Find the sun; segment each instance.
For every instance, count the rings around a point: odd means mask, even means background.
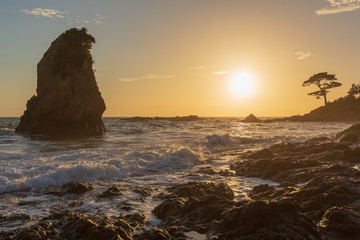
[[[253,75],[247,72],[242,72],[235,74],[230,80],[230,85],[229,85],[231,92],[237,96],[238,96],[242,97],[251,95],[254,92],[255,88],[255,83]]]

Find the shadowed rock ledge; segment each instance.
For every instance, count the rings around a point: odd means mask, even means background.
[[[101,117],[106,108],[102,97],[96,82],[94,72],[92,68],[93,62],[92,57],[90,52],[92,45],[95,41],[94,37],[88,34],[85,28],[80,29],[72,28],[63,33],[53,42],[40,61],[37,66],[37,95],[30,98],[26,105],[26,109],[16,130],[17,133],[44,134],[58,136],[81,136],[100,135],[104,133],[105,129]]]

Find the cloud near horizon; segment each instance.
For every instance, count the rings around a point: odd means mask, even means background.
[[[214,72],[211,74],[216,75],[222,75],[228,73],[225,71],[217,71],[219,72]]]
[[[160,79],[168,79],[176,77],[172,75],[150,74],[145,74],[144,76],[136,78],[129,77],[125,78],[121,78],[117,80],[123,82],[131,82],[143,80],[147,80]]]
[[[33,15],[37,17],[58,18],[63,19],[64,19],[66,14],[70,13],[69,12],[65,10],[66,11],[60,11],[55,9],[39,8],[28,10],[30,9],[22,9],[22,12],[27,13],[25,14]]]
[[[328,2],[329,6],[316,11],[316,14],[319,15],[333,14],[342,12],[346,12],[353,11],[359,9],[360,9],[360,0],[325,0]]]
[[[311,52],[307,52],[299,51],[294,54],[296,55],[298,60],[302,60],[312,55],[312,54]]]
[[[193,67],[189,67],[192,69],[205,69],[208,67],[204,66],[197,66]]]

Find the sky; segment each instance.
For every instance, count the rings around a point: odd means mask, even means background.
[[[252,113],[259,117],[286,116],[306,113],[324,104],[322,99],[318,100],[306,94],[316,90],[315,86],[302,87],[302,83],[318,72],[334,73],[343,86],[331,90],[327,97],[331,101],[346,95],[352,83],[360,83],[360,0],[81,0],[0,0],[0,117],[18,117],[23,114],[27,100],[36,93],[36,65],[50,45],[60,34],[72,27],[86,27],[96,40],[92,50],[96,80],[107,107],[104,116],[175,116],[196,115],[204,117],[241,117]],[[254,88],[248,92],[234,91],[232,82],[237,75],[249,75]]]

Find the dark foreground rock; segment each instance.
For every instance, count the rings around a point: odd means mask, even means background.
[[[360,124],[355,124],[349,128],[337,134],[336,133],[335,139],[339,140],[341,142],[358,142],[358,141],[360,137]]]
[[[164,201],[152,211],[162,220],[160,227],[167,230],[172,237],[177,236],[184,232],[195,231],[201,234],[206,234],[207,239],[244,239],[248,240],[263,239],[346,239],[351,240],[360,239],[360,172],[357,167],[360,162],[360,149],[349,142],[344,143],[325,139],[316,139],[302,143],[278,144],[263,150],[242,154],[242,159],[230,166],[237,176],[255,177],[274,181],[280,184],[276,187],[267,185],[256,186],[248,195],[248,199],[240,201],[234,199],[226,184],[197,182],[175,185],[167,189],[168,194],[163,197]]]
[[[290,239],[322,239],[320,233],[317,228],[316,224],[303,213],[299,204],[288,199],[284,199],[279,201],[250,201],[239,207],[233,207],[225,212],[224,212],[222,220],[218,223],[214,223],[209,232],[217,235],[217,239]]]
[[[73,28],[60,35],[51,45],[37,65],[37,95],[35,95],[27,102],[25,111],[16,130],[19,133],[44,134],[58,136],[70,136],[74,137],[104,134],[105,129],[101,117],[106,108],[95,79],[94,72],[92,68],[93,62],[90,50],[95,40],[92,36],[88,34],[86,28],[78,29]]]
[[[144,224],[145,220],[145,216],[141,214],[130,215],[113,218],[97,215],[90,215],[67,211],[54,211],[50,216],[29,227],[21,227],[12,231],[4,231],[0,232],[0,239],[60,239],[87,239],[101,240],[108,239],[120,239],[130,240],[134,234],[137,227]]]

